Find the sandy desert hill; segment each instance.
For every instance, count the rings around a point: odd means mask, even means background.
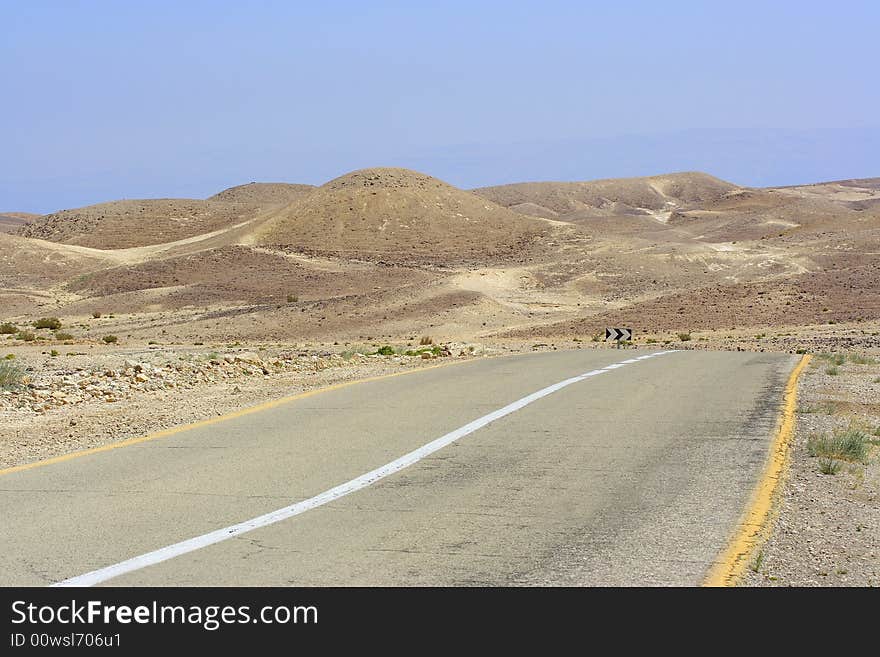
[[[76,209],[64,210],[47,215],[30,223],[16,233],[21,236],[102,249],[121,249],[173,241],[212,232],[251,218],[256,210],[252,205],[189,199],[146,199],[114,201]]]
[[[356,171],[328,182],[288,207],[264,226],[257,239],[260,244],[289,247],[322,255],[345,256],[399,262],[428,262],[440,265],[488,260],[519,261],[548,229],[540,220],[520,216],[495,204],[429,176],[404,169],[376,168]]]
[[[22,236],[101,249],[123,249],[171,242],[191,238],[226,229],[254,218],[263,212],[282,207],[310,192],[314,188],[309,185],[278,183],[251,183],[226,189],[206,199],[150,199],[114,201],[76,209],[64,210],[30,221],[15,232]]]
[[[236,203],[242,203],[262,206],[285,205],[309,193],[315,188],[311,185],[284,183],[264,183],[252,182],[247,184],[231,187],[209,197],[207,201],[218,201]]]
[[[598,215],[602,216],[633,214],[666,216],[675,208],[711,201],[736,188],[736,186],[701,172],[688,172],[640,178],[614,179],[580,182],[530,182],[474,189],[474,193],[520,213],[554,217],[563,219],[576,214]]]
[[[697,172],[643,178],[569,183],[526,183],[464,191],[423,173],[380,167],[353,172],[317,187],[271,183],[236,186],[205,200],[120,201],[52,214],[20,229],[18,235],[0,235],[2,320],[26,321],[50,312],[85,328],[93,312],[103,313],[103,326],[134,340],[303,340],[341,342],[374,339],[393,340],[425,333],[447,340],[587,340],[608,325],[632,325],[640,338],[668,339],[678,332],[752,330],[757,334],[768,327],[867,326],[880,321],[877,282],[880,278],[880,180],[868,179],[769,189],[746,188]]]

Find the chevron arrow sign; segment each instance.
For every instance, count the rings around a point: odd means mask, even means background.
[[[630,341],[632,338],[632,329],[628,328],[606,328],[605,335],[605,340]]]

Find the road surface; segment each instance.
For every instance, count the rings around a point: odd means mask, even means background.
[[[287,585],[699,585],[726,546],[760,476],[779,414],[783,388],[796,359],[783,354],[629,350],[579,350],[477,360],[341,387],[171,435],[0,476],[0,585],[21,585]],[[256,529],[241,531],[240,523],[263,517]],[[280,518],[264,515],[285,508]]]

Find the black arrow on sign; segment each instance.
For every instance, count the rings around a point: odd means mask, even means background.
[[[632,338],[632,329],[626,328],[606,328],[605,337],[606,340],[615,340],[619,341],[624,340],[629,342]]]

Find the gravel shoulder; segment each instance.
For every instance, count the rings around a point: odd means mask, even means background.
[[[74,352],[53,357],[35,348],[17,350],[14,359],[0,361],[17,367],[23,375],[22,384],[14,389],[0,391],[0,468],[10,467],[144,435],[183,424],[199,421],[290,395],[338,383],[495,354],[497,350],[469,345],[446,345],[433,353],[413,355],[370,355],[354,352],[336,353],[285,346],[265,347],[132,349],[91,353]]]
[[[754,554],[741,586],[880,586],[880,438],[880,359],[876,356],[856,359],[870,362],[853,362],[854,353],[817,356],[800,381],[797,426],[790,456],[790,467],[778,496],[774,519],[767,542]],[[829,459],[814,455],[816,439],[829,438],[848,430],[860,431],[867,440],[867,453],[864,459]]]

